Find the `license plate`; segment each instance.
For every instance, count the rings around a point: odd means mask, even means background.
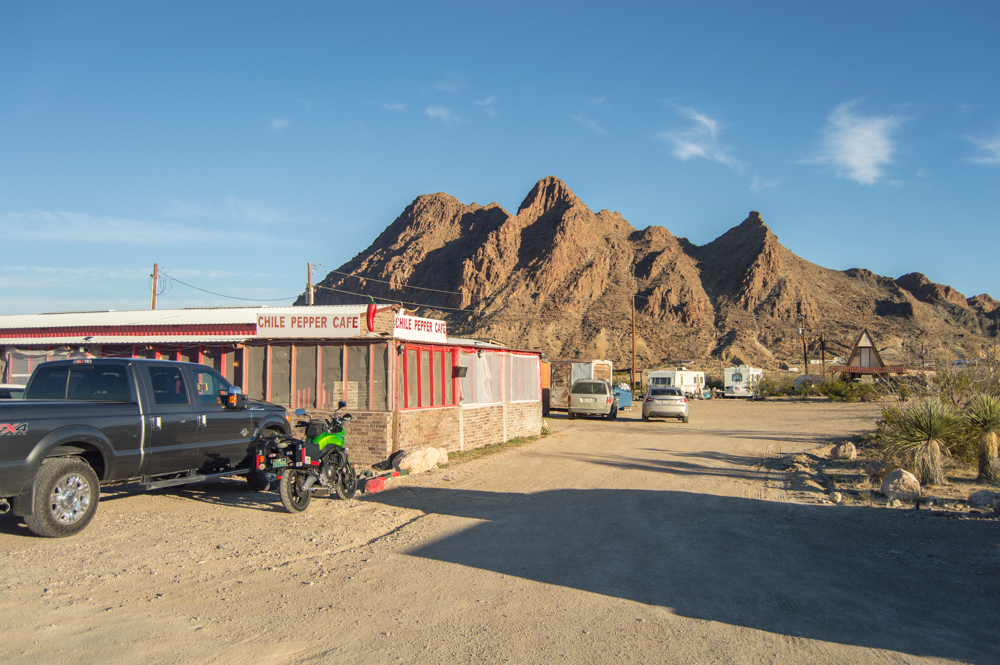
[[[276,468],[278,467],[282,467],[287,466],[288,462],[284,459],[275,459],[272,466]]]
[[[581,402],[586,403],[594,403],[596,402],[596,398],[581,398]]]

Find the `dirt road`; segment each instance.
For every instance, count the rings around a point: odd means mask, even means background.
[[[688,663],[1000,662],[1000,521],[938,519],[922,511],[821,504],[819,494],[788,490],[784,475],[760,465],[764,456],[799,451],[869,428],[876,410],[866,405],[751,403],[693,403],[690,424],[639,421],[635,414],[613,422],[551,418],[553,435],[517,449],[391,484],[391,491],[347,502],[317,498],[304,515],[284,514],[275,493],[249,493],[240,479],[151,494],[107,492],[94,523],[81,536],[57,541],[34,538],[10,515],[0,518],[0,663],[253,663],[659,662]]]

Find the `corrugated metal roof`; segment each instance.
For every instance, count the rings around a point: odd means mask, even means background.
[[[127,311],[77,312],[0,316],[0,329],[35,328],[54,328],[96,326],[203,325],[228,324],[255,324],[257,315],[262,312],[270,314],[302,314],[305,310],[319,314],[345,316],[349,313],[354,313],[365,306],[351,305],[336,306],[292,307],[253,307],[143,310]]]
[[[0,347],[9,346],[69,346],[102,344],[113,345],[152,345],[163,344],[232,343],[243,342],[251,337],[246,335],[232,336],[191,335],[193,336],[158,336],[154,338],[147,336],[94,336],[80,337],[10,338],[0,339]]]

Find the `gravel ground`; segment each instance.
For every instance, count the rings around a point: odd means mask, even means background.
[[[252,493],[239,478],[149,494],[107,488],[93,524],[80,536],[58,540],[36,539],[11,515],[0,517],[0,663],[90,663],[113,658],[115,663],[377,663],[410,662],[567,663],[648,662],[690,663],[999,662],[1000,521],[934,518],[928,511],[896,510],[861,504],[831,505],[821,490],[797,481],[768,460],[808,450],[870,428],[878,411],[869,404],[712,402],[692,403],[690,425],[669,421],[641,422],[634,411],[616,421],[548,419],[553,435],[527,445],[420,476],[392,480],[386,492],[349,501],[316,498],[303,515],[286,514],[274,492]]]

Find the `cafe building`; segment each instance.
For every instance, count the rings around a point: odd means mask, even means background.
[[[5,383],[25,383],[38,363],[64,358],[135,357],[185,361],[208,365],[252,397],[316,415],[329,414],[344,399],[353,419],[347,430],[348,449],[358,465],[380,462],[396,451],[424,445],[459,451],[541,433],[542,424],[540,352],[508,348],[496,343],[448,337],[445,321],[414,316],[398,305],[376,305],[372,316],[365,305],[117,311],[0,316],[0,376]]]

